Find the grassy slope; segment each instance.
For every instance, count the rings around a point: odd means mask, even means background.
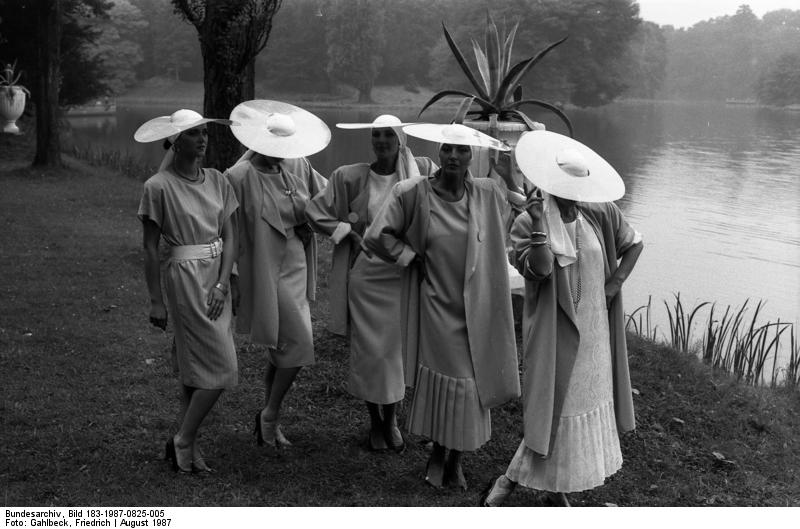
[[[346,394],[347,344],[322,329],[327,308],[326,267],[323,263],[320,296],[313,309],[318,363],[302,372],[286,402],[285,431],[297,446],[281,455],[258,449],[249,432],[261,399],[262,355],[240,338],[240,385],[223,396],[204,428],[205,451],[220,472],[209,478],[175,476],[163,460],[163,442],[175,428],[177,388],[168,363],[169,337],[148,325],[138,222],[135,217],[141,183],[70,160],[68,169],[42,172],[29,169],[31,138],[0,136],[0,152],[12,154],[0,163],[1,268],[4,272],[0,299],[0,369],[3,387],[0,479],[4,505],[421,505],[473,505],[484,482],[504,469],[520,440],[521,405],[515,401],[493,412],[493,440],[466,460],[466,475],[472,489],[467,493],[433,491],[421,479],[427,452],[422,439],[409,437],[409,448],[402,456],[370,454],[360,447],[367,418],[362,403]],[[624,467],[602,488],[570,497],[577,505],[800,505],[800,424],[798,395],[743,387],[668,349],[631,338],[630,357],[639,429],[623,437]],[[531,492],[517,492],[509,505],[537,505],[539,499]],[[715,450],[731,463],[717,460]]]

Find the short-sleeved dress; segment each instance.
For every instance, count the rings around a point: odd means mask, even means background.
[[[491,438],[490,410],[481,405],[476,384],[468,337],[464,296],[469,215],[467,192],[459,201],[449,202],[430,192],[430,221],[426,246],[426,268],[429,281],[423,282],[420,293],[420,337],[417,380],[407,428],[412,433],[427,437],[446,447],[458,450],[476,450]]]
[[[522,441],[506,472],[508,478],[529,488],[558,492],[576,492],[590,489],[603,484],[606,477],[615,473],[622,466],[622,457],[615,416],[612,377],[612,355],[610,345],[608,311],[606,307],[603,252],[597,235],[580,213],[576,221],[565,224],[568,233],[578,251],[578,263],[570,265],[570,283],[573,302],[577,299],[576,318],[580,339],[575,363],[570,377],[552,445],[552,452],[546,459],[536,454]]]
[[[237,360],[231,326],[231,300],[227,299],[221,315],[213,321],[207,317],[207,296],[219,279],[221,256],[198,259],[179,259],[169,256],[165,270],[165,284],[168,304],[175,331],[175,343],[180,382],[186,386],[202,389],[219,389],[232,387],[238,383]],[[221,238],[223,224],[239,206],[230,183],[215,169],[203,168],[200,172],[201,178],[196,182],[188,181],[165,170],[154,175],[145,182],[138,213],[140,220],[149,219],[158,225],[169,249],[180,246],[208,244]]]

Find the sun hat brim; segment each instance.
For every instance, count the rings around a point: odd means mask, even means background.
[[[330,142],[331,132],[325,123],[315,115],[299,107],[286,103],[268,100],[250,100],[237,105],[229,117],[239,125],[231,127],[234,136],[247,148],[264,155],[280,158],[298,158],[308,156],[323,150]],[[294,133],[287,135],[279,135],[270,131],[267,120],[274,114],[282,114],[289,117],[295,128]]]
[[[422,124],[415,124],[403,127],[403,130],[409,135],[422,139],[442,144],[466,145],[471,146],[495,149],[501,151],[508,151],[511,149],[506,144],[481,132],[461,124],[434,124],[424,123]]]
[[[524,133],[519,140],[515,149],[516,162],[523,175],[533,184],[550,194],[565,199],[583,202],[608,202],[616,200],[624,196],[625,190],[624,182],[616,170],[602,157],[587,146],[571,138],[554,132],[538,130]],[[580,161],[580,165],[588,171],[587,175],[576,176],[567,171],[562,160],[566,158],[565,153],[569,153],[572,158]]]
[[[143,143],[147,143],[164,139],[179,133],[206,123],[218,123],[231,126],[233,122],[227,119],[203,118],[186,123],[176,124],[171,121],[171,116],[159,116],[146,122],[139,127],[134,134],[134,139],[138,142]]]

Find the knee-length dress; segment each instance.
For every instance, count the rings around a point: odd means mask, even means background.
[[[237,330],[249,333],[253,342],[267,346],[268,362],[279,368],[299,367],[313,364],[315,359],[313,344],[309,299],[314,299],[316,243],[312,236],[306,247],[294,229],[306,225],[305,209],[309,198],[325,186],[325,179],[311,167],[307,160],[300,158],[280,161],[280,173],[271,174],[258,171],[249,160],[242,161],[225,172],[241,204],[235,220],[240,241],[237,262],[240,281],[241,301],[237,321]]]
[[[217,389],[233,387],[238,381],[238,367],[231,325],[231,301],[228,295],[221,316],[212,321],[207,316],[207,296],[219,279],[220,255],[198,259],[181,257],[175,248],[212,243],[220,238],[223,224],[239,206],[231,185],[217,170],[205,168],[200,171],[201,178],[196,182],[188,181],[166,171],[161,171],[146,181],[138,211],[139,219],[150,219],[159,226],[163,240],[168,246],[165,283],[168,305],[175,332],[175,350],[180,381],[186,386],[203,389]]]
[[[489,440],[491,435],[490,410],[481,405],[475,381],[475,372],[470,352],[464,297],[464,290],[469,215],[467,194],[455,202],[446,201],[434,193],[430,193],[430,217],[425,256],[428,281],[423,282],[420,291],[420,336],[417,381],[407,427],[411,433],[425,436],[446,447],[458,450],[475,450]]]
[[[542,458],[521,442],[506,472],[508,478],[529,488],[558,492],[578,492],[602,485],[605,479],[621,468],[622,458],[614,408],[613,381],[608,312],[605,299],[605,281],[602,248],[595,232],[580,213],[575,222],[565,224],[568,233],[578,251],[578,263],[570,265],[569,276],[573,302],[580,296],[576,310],[576,321],[580,337],[577,354],[567,387],[563,406],[557,420],[555,437],[552,442],[552,450],[548,458]]]

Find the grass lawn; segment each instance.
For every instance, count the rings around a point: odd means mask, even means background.
[[[318,363],[302,371],[285,403],[284,430],[295,446],[278,454],[257,447],[252,436],[253,416],[263,401],[263,354],[239,336],[240,385],[224,394],[203,428],[203,449],[218,473],[210,477],[176,476],[164,460],[164,442],[176,429],[178,387],[168,365],[170,335],[149,326],[139,223],[135,215],[142,183],[68,158],[65,170],[31,170],[33,138],[2,135],[0,139],[0,248],[0,368],[3,390],[0,437],[2,500],[6,506],[124,505],[129,506],[473,506],[486,482],[504,470],[519,443],[521,432],[521,405],[517,400],[493,411],[493,440],[466,459],[465,474],[471,488],[467,493],[433,490],[421,480],[429,450],[423,439],[408,435],[408,450],[402,455],[368,453],[362,446],[367,420],[365,406],[345,392],[348,352],[346,342],[325,332],[329,244],[323,243],[319,299],[312,307]],[[569,496],[574,505],[667,506],[800,506],[800,396],[795,392],[748,388],[664,347],[630,337],[630,356],[638,429],[622,437],[624,467],[601,488]],[[541,503],[536,493],[518,489],[508,505],[531,506]]]

